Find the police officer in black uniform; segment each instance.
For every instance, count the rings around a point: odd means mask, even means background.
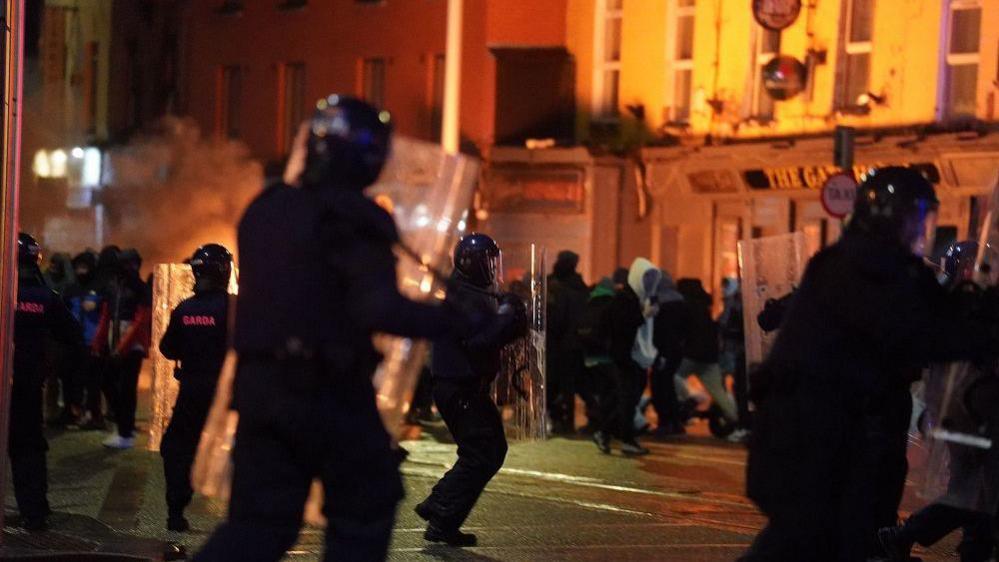
[[[328,520],[325,560],[366,561],[385,559],[397,504],[403,494],[397,459],[377,410],[371,378],[381,358],[371,343],[375,331],[417,338],[435,338],[470,327],[452,307],[412,302],[398,292],[393,246],[400,242],[392,216],[364,195],[364,189],[376,180],[390,151],[391,127],[390,115],[352,97],[332,95],[319,101],[308,126],[307,153],[300,188],[274,183],[251,203],[240,222],[238,237],[241,267],[234,336],[239,363],[234,386],[234,406],[240,414],[233,455],[235,466],[228,517],[196,556],[194,560],[277,561],[296,540],[312,479],[321,478],[326,496],[324,512]]]
[[[457,306],[469,309],[472,315],[490,316],[498,314],[498,321],[481,330],[437,339],[433,342],[432,366],[434,402],[458,446],[458,460],[434,487],[430,496],[416,507],[417,514],[428,522],[424,539],[459,546],[475,546],[476,535],[459,531],[488,482],[501,469],[508,448],[501,416],[490,395],[491,384],[500,371],[500,351],[502,346],[523,335],[527,326],[526,309],[522,301],[513,294],[498,295],[499,248],[491,237],[475,232],[462,238],[454,251],[454,270],[446,299]]]
[[[168,512],[167,529],[184,533],[190,526],[182,514],[194,495],[189,478],[201,434],[214,398],[218,378],[227,350],[228,287],[232,266],[232,255],[223,245],[207,244],[197,249],[190,260],[195,282],[193,296],[181,302],[172,313],[168,327],[159,345],[163,356],[179,362],[175,375],[181,385],[169,425],[161,442],[161,454],[163,458]]]
[[[17,307],[15,316],[13,381],[11,395],[9,450],[15,496],[24,527],[29,530],[44,530],[50,510],[47,498],[47,469],[46,454],[48,447],[43,431],[42,397],[44,377],[43,368],[47,339],[51,337],[65,344],[82,347],[81,328],[58,295],[45,285],[39,265],[41,259],[40,246],[33,237],[21,232],[18,239],[18,284]]]
[[[770,355],[754,376],[751,395],[757,407],[747,469],[747,494],[769,518],[769,524],[756,539],[743,561],[861,561],[876,553],[878,528],[894,522],[906,475],[906,436],[911,408],[910,385],[927,362],[976,357],[996,348],[996,325],[973,316],[966,307],[956,306],[921,258],[938,204],[932,185],[915,170],[896,166],[869,171],[858,190],[854,211],[841,239],[812,258],[781,323],[781,329]]]

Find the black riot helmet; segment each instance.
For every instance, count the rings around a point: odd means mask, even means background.
[[[335,187],[361,191],[376,181],[389,155],[392,130],[390,115],[361,100],[347,96],[333,94],[318,101],[313,115],[309,121],[304,170],[301,179],[302,186],[309,188],[324,188]]]
[[[219,244],[211,243],[199,247],[194,253],[189,261],[195,278],[195,291],[212,290],[225,290],[228,286],[232,268],[232,255],[227,248]]]
[[[911,168],[891,166],[873,169],[864,175],[858,188],[849,229],[859,230],[892,243],[899,243],[920,256],[931,246],[935,228],[935,219],[939,203],[932,185],[922,174]]]
[[[21,232],[18,236],[18,262],[19,266],[38,266],[41,260],[41,249],[40,245],[34,237],[27,233]]]
[[[482,288],[493,287],[502,275],[501,251],[495,241],[487,235],[479,233],[470,233],[459,240],[454,253],[454,263],[457,273],[464,279],[473,285]]]

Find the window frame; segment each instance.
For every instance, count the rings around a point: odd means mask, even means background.
[[[245,76],[244,69],[241,64],[222,64],[217,67],[215,130],[217,138],[231,140],[240,139],[242,135],[242,94]],[[236,92],[235,100],[233,98],[233,76],[235,76]],[[233,135],[233,120],[237,124]]]
[[[665,58],[666,62],[665,99],[667,100],[665,116],[667,121],[674,123],[689,123],[692,110],[693,91],[694,53],[696,46],[696,0],[692,0],[689,5],[680,5],[680,0],[670,0],[667,15]],[[690,58],[679,59],[678,57],[680,18],[690,17],[694,26],[692,30],[691,41]],[[691,74],[690,87],[685,117],[679,119],[678,114],[677,86],[680,73],[687,71]]]
[[[763,67],[775,57],[780,55],[781,45],[781,32],[769,30],[756,23],[754,36],[753,55],[753,89],[751,93],[750,114],[751,119],[773,121],[776,117],[776,100],[769,96],[763,89]],[[776,34],[777,38],[775,51],[762,51],[765,43],[766,34]],[[768,97],[770,108],[769,113],[762,113],[760,103],[764,96]]]
[[[620,54],[617,60],[607,60],[606,46],[608,25],[610,20],[618,20],[621,26],[621,31],[619,38],[623,44],[623,0],[620,8],[610,8],[608,4],[611,0],[597,0],[595,15],[594,54],[594,67],[591,109],[593,120],[614,122],[620,120],[620,86],[622,65]],[[606,78],[609,73],[616,73],[617,89],[617,102],[614,107],[609,107],[609,102],[606,98]]]
[[[300,123],[307,118],[307,106],[306,93],[307,81],[306,66],[303,61],[288,61],[280,64],[279,68],[277,117],[279,125],[277,129],[277,154],[284,156],[290,154]],[[299,107],[299,119],[294,118],[295,111],[291,108],[296,101],[289,99],[289,89],[292,80],[297,79],[299,76],[301,81],[298,103]]]
[[[359,59],[359,74],[358,93],[359,97],[380,110],[384,110],[387,99],[387,80],[389,61],[388,56],[366,56]],[[369,95],[368,68],[369,70],[369,64],[373,65],[379,62],[381,69],[381,90],[379,94],[380,99],[370,99],[374,96]]]
[[[836,109],[849,109],[858,107],[857,100],[848,98],[848,92],[852,91],[849,60],[851,56],[862,55],[867,55],[868,62],[865,91],[870,91],[871,83],[871,63],[873,59],[873,47],[875,14],[877,9],[877,0],[869,0],[871,4],[870,16],[871,20],[870,38],[860,41],[852,41],[853,19],[856,0],[843,0],[843,8],[841,12],[842,20],[840,27],[840,45],[839,54],[842,58],[837,65],[841,68],[838,78],[835,82],[834,105]]]
[[[936,116],[938,121],[947,121],[971,119],[977,118],[978,102],[978,90],[982,60],[982,18],[985,14],[983,0],[943,0],[940,39],[940,59]],[[979,41],[976,52],[971,53],[951,53],[951,41],[953,37],[954,12],[961,10],[975,10],[979,10],[982,17],[979,18]],[[952,99],[950,92],[952,69],[958,66],[975,66],[976,80],[974,91],[974,102],[975,108],[972,114],[956,114],[952,109]]]

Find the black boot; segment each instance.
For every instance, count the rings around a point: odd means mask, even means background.
[[[187,532],[190,528],[189,522],[184,518],[182,514],[172,514],[168,517],[167,524],[167,530],[175,532]]]
[[[457,529],[444,529],[437,527],[434,523],[430,523],[427,528],[424,534],[425,540],[432,542],[442,542],[451,546],[464,547],[471,547],[477,545],[477,539],[476,535],[469,533],[464,533]]]

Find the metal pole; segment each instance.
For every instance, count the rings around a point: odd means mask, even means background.
[[[2,17],[3,39],[2,43],[3,75],[2,150],[0,154],[0,220],[0,414],[0,505],[3,504],[6,486],[8,454],[7,450],[13,358],[13,333],[16,298],[17,267],[16,256],[18,194],[20,174],[21,128],[21,108],[23,81],[23,66],[24,0],[4,0]],[[0,529],[3,525],[3,510],[0,510]]]
[[[462,34],[463,0],[448,0],[447,11],[447,20],[444,91],[441,147],[448,153],[456,154],[459,148],[460,134],[459,120],[461,67],[462,55]]]

